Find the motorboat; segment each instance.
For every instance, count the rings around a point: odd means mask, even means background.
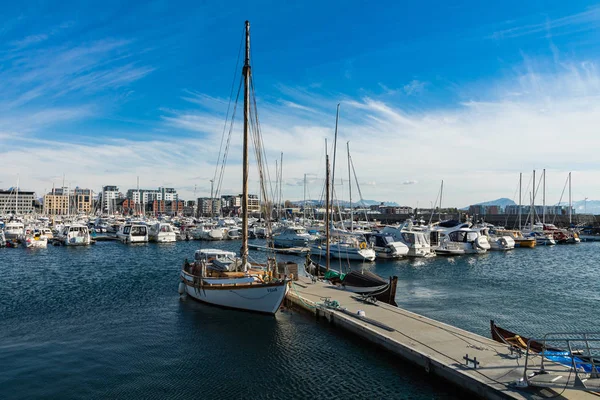
[[[407,255],[409,251],[409,247],[401,241],[395,241],[391,235],[380,233],[367,233],[365,235],[366,239],[371,245],[376,254],[376,258],[385,259],[395,259],[403,257]]]
[[[410,257],[430,257],[435,255],[435,254],[430,245],[427,232],[415,229],[415,228],[411,220],[400,226],[385,226],[381,232],[382,233],[392,237],[394,241],[401,242],[405,244],[409,249],[407,256]]]
[[[171,242],[176,242],[176,235],[174,230],[171,224],[159,222],[151,226],[148,233],[149,241],[152,242],[164,243]]]
[[[74,224],[70,225],[64,225],[61,230],[57,237],[58,243],[68,246],[82,246],[91,244],[91,239],[88,227],[84,225],[80,224]]]
[[[41,232],[37,231],[28,231],[22,239],[22,242],[26,248],[46,248],[48,243],[48,237],[44,236]]]
[[[374,261],[376,258],[376,253],[374,249],[369,247],[368,243],[364,240],[361,241],[356,238],[348,235],[347,237],[338,239],[338,241],[331,242],[329,246],[329,256],[333,258],[345,260],[370,261]],[[327,255],[327,248],[326,243],[320,242],[322,243],[312,243],[309,247],[310,253],[317,256],[324,257]]]
[[[504,251],[511,250],[515,248],[515,241],[509,236],[500,236],[493,232],[493,226],[489,225],[484,226],[474,227],[472,229],[478,229],[481,235],[487,237],[488,242],[490,245],[490,251]]]
[[[543,246],[556,245],[557,243],[552,234],[546,233],[542,231],[531,231],[527,236],[527,237],[531,237],[535,239],[536,241],[536,245],[540,246],[541,245]]]
[[[143,224],[133,224],[129,223],[121,226],[120,230],[118,231],[116,235],[119,240],[124,243],[147,243],[149,240],[149,230],[147,226]]]
[[[5,224],[4,231],[5,236],[6,240],[18,239],[25,234],[25,228],[23,223],[18,221],[10,221]]]
[[[315,241],[318,237],[314,235],[309,234],[305,228],[300,226],[292,226],[284,228],[281,232],[274,235],[273,238],[274,245],[277,247],[289,248],[294,247],[305,247],[310,243]]]
[[[525,237],[520,230],[497,229],[492,230],[490,232],[500,236],[505,236],[509,237],[515,241],[515,247],[524,247],[531,248],[535,247],[537,243],[535,238],[529,237]]]

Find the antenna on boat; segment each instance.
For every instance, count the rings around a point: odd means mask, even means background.
[[[248,151],[249,129],[250,107],[250,97],[249,84],[251,71],[250,62],[250,26],[249,21],[245,21],[245,59],[243,68],[244,84],[244,112],[243,135],[243,165],[242,200],[241,204],[242,210],[242,244],[241,251],[242,267],[245,270],[248,259],[248,178],[249,172]]]
[[[545,198],[546,192],[546,172],[544,168],[543,171],[543,210],[542,223],[545,224],[546,206]]]

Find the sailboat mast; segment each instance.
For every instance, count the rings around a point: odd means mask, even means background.
[[[443,189],[444,183],[443,179],[441,183],[440,194],[439,211],[438,216],[439,214],[439,221],[441,221],[442,204],[443,196]],[[433,214],[433,209],[432,212]]]
[[[545,224],[546,206],[545,200],[546,190],[546,173],[544,168],[543,171],[543,210],[542,223]]]
[[[532,181],[533,187],[532,200],[531,219],[531,230],[533,230],[533,225],[535,222],[535,216],[536,218],[535,211],[535,206],[536,186],[536,177],[535,170],[533,170],[533,177]]]
[[[305,226],[306,224],[306,172],[304,175],[304,192],[303,211],[303,222]]]
[[[351,172],[350,157],[349,144],[349,140],[347,143],[348,163],[348,174],[349,178],[348,182],[349,188],[349,194],[350,214],[350,230],[352,233],[353,229],[353,210],[352,201],[351,180]]]
[[[15,194],[15,212],[14,214],[15,216],[18,215],[18,195],[20,178],[18,174],[17,181],[17,186]]]
[[[572,206],[571,187],[571,172],[569,172],[569,225],[571,225],[572,221]]]
[[[325,196],[325,217],[326,239],[326,257],[325,255],[326,263],[326,271],[329,271],[330,265],[329,254],[330,256],[330,233],[329,214],[330,192],[330,180],[329,157],[326,153],[326,167]]]
[[[519,230],[521,230],[522,229],[521,224],[521,212],[522,192],[522,173],[520,173],[519,184],[519,199],[518,214]]]
[[[333,196],[335,192],[335,173],[336,161],[337,139],[338,128],[339,112],[340,106],[339,102],[337,106],[336,117],[335,129],[334,138],[333,159],[333,166],[331,184],[331,189]],[[332,205],[332,211],[333,209],[333,203]]]
[[[250,68],[250,26],[249,21],[245,21],[245,60],[243,69],[244,83],[244,112],[243,135],[243,166],[242,199],[241,203],[242,211],[242,245],[241,250],[242,268],[246,268],[248,257],[248,185],[249,169],[248,152],[249,130],[250,106],[250,101],[249,84],[251,71]]]

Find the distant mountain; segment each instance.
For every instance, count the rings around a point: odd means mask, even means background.
[[[513,200],[506,198],[498,198],[500,199],[473,204],[473,205],[494,206],[498,206],[502,208],[503,210],[506,206],[511,205],[516,205],[516,204]],[[466,206],[466,207],[461,208],[461,210],[468,210],[470,206]]]
[[[600,215],[600,200],[579,200],[581,201],[576,201],[572,203],[573,208],[576,214],[589,214]],[[562,202],[563,205],[568,205],[568,201],[567,203]]]
[[[386,206],[399,207],[399,204],[395,202],[384,202],[373,200],[363,200],[365,201],[352,202],[354,208],[355,207],[377,205],[382,204]],[[315,206],[322,206],[324,201],[320,200],[306,200],[306,203]],[[341,201],[338,203],[336,200],[334,203],[335,205],[339,204],[340,206],[346,207],[350,206],[348,201]],[[295,201],[291,203],[297,206],[302,206],[305,201],[299,200],[301,201]]]

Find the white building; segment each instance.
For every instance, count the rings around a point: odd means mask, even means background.
[[[102,189],[100,202],[101,208],[102,213],[112,214],[116,208],[116,202],[119,197],[119,188],[116,186],[104,186]]]
[[[0,190],[0,215],[13,214],[28,214],[34,212],[35,193],[32,191],[21,191],[16,188],[12,188],[8,190]]]

